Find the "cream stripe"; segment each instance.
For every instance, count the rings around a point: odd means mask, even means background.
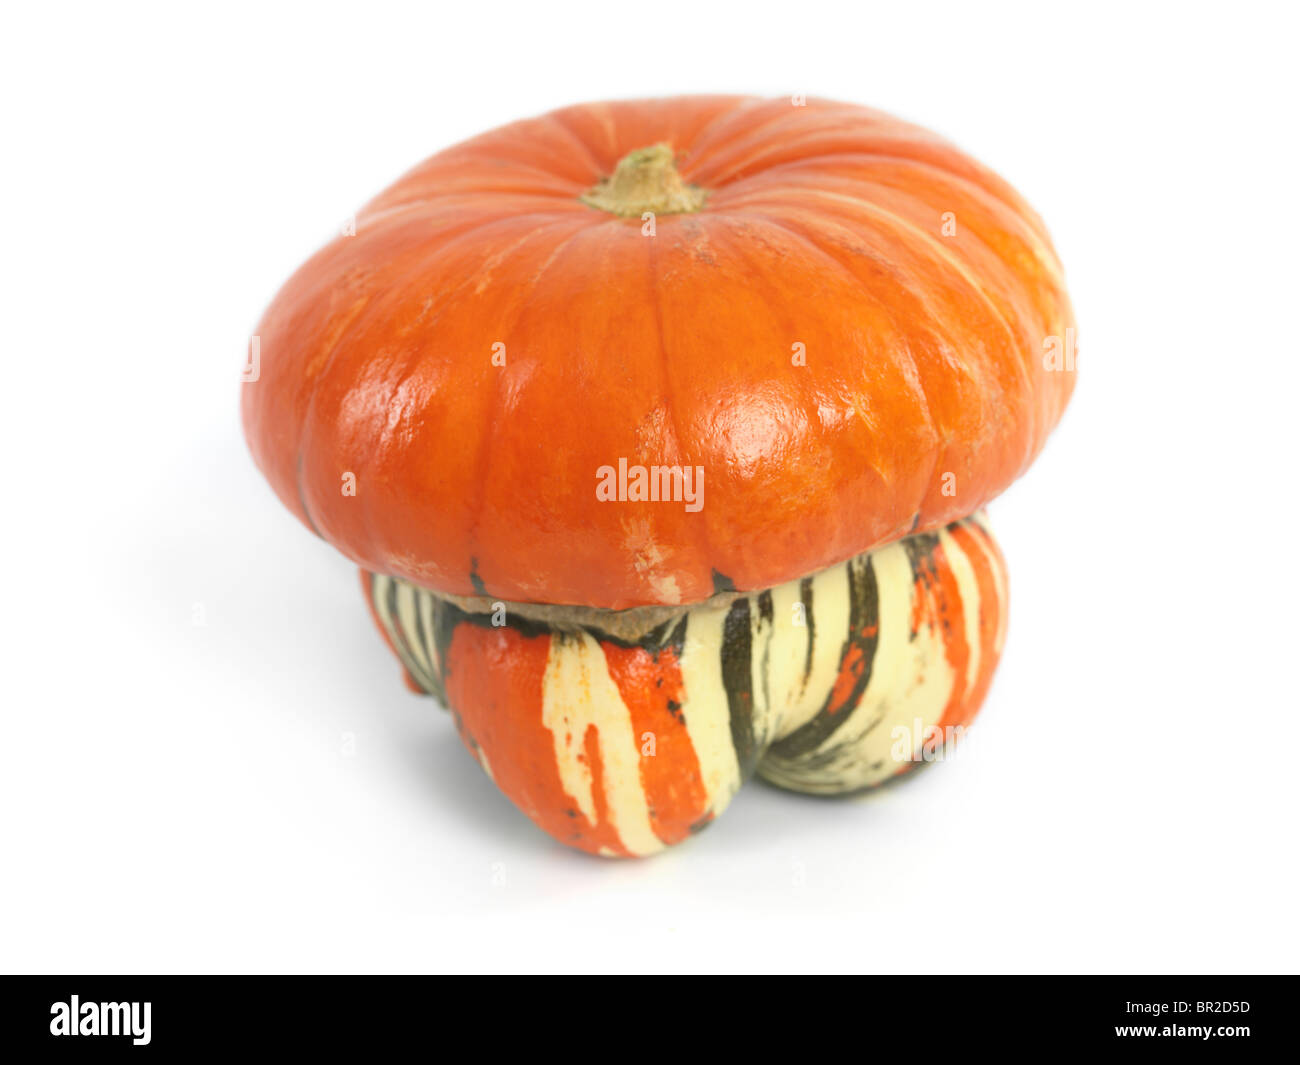
[[[806,687],[794,696],[781,722],[776,739],[781,739],[811,721],[822,708],[833,687],[839,668],[841,654],[850,625],[850,605],[848,563],[836,566],[817,575],[812,581],[812,600],[814,653],[812,666]],[[802,681],[802,660],[798,669]]]
[[[901,700],[888,697],[897,695],[907,673],[913,669],[918,649],[915,644],[924,639],[924,633],[912,642],[910,632],[914,579],[910,556],[901,545],[896,543],[874,553],[872,559],[876,580],[878,608],[878,635],[870,678],[858,706],[850,711],[849,721],[828,739],[827,745],[841,744],[846,737],[880,731],[881,711],[897,710]],[[881,757],[880,737],[874,737],[862,754],[873,759]],[[887,753],[890,745],[886,742],[882,749]]]
[[[585,755],[586,737],[591,726],[596,728],[600,754],[603,788],[609,818],[624,846],[635,854],[646,854],[663,848],[663,844],[654,833],[640,776],[640,757],[628,710],[610,674],[602,648],[587,632],[551,639],[543,688],[542,724],[552,732],[556,763],[562,784],[591,824],[597,821],[592,772]]]
[[[751,728],[756,750],[762,753],[771,742],[787,702],[783,701],[782,683],[788,680],[788,671],[781,670],[780,664],[788,659],[788,646],[794,643],[790,638],[791,626],[781,624],[776,612],[777,589],[772,589],[773,616],[770,621],[763,618],[759,605],[760,594],[750,597],[751,643],[751,690],[753,697]],[[794,585],[796,595],[798,586],[796,581]],[[790,588],[789,583],[780,589]]]
[[[800,593],[800,581],[793,581],[772,589],[773,611],[773,638],[771,643],[767,682],[771,695],[774,712],[770,720],[771,727],[783,734],[788,733],[790,710],[800,700],[810,629],[807,617],[802,617],[802,624],[796,624],[796,606],[802,614],[803,608]],[[762,666],[761,657],[755,663],[756,675]]]
[[[434,596],[426,591],[421,590],[418,597],[418,604],[426,641],[425,646],[428,659],[432,665],[432,672],[434,676],[441,676],[442,663],[439,661],[435,638],[434,609]]]
[[[591,703],[586,678],[579,657],[565,652],[565,641],[552,637],[543,683],[543,724],[552,734],[557,768],[563,790],[572,798],[587,821],[594,824],[597,820],[591,773],[584,756],[586,722],[578,712]]]
[[[409,668],[409,664],[402,650],[405,639],[398,627],[396,620],[389,612],[387,601],[388,587],[393,583],[392,578],[380,575],[372,576],[371,595],[376,614],[380,618],[399,659],[404,667]]]
[[[709,806],[715,814],[722,810],[740,786],[739,767],[731,736],[729,708],[722,676],[721,656],[726,609],[706,608],[692,611],[688,617],[680,666],[683,685],[683,713],[687,730],[698,760]]]
[[[416,592],[412,586],[404,582],[399,582],[396,595],[398,620],[404,633],[413,658],[420,669],[427,677],[432,673],[427,651],[422,642],[418,639]]]
[[[874,720],[869,735],[861,744],[861,758],[852,777],[855,786],[862,787],[889,779],[922,745],[926,729],[938,723],[953,689],[955,676],[944,655],[941,630],[923,625],[913,640],[911,636],[911,615],[916,597],[927,593],[915,580],[909,556],[900,543],[881,553],[890,556],[877,564],[878,583],[882,591],[880,638],[876,659],[880,672],[874,671],[861,705]],[[900,761],[895,755],[895,746],[901,746],[904,760]]]

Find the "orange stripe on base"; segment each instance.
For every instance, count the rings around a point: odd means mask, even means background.
[[[913,632],[925,625],[937,634],[943,647],[944,656],[953,674],[953,686],[937,725],[941,729],[959,715],[964,704],[971,650],[966,635],[965,608],[959,583],[941,541],[936,541],[928,560],[929,564],[918,567],[914,582]],[[944,741],[940,735],[927,740],[926,747],[931,748]],[[948,526],[948,532],[952,533],[956,526]]]
[[[870,638],[878,634],[878,623],[865,626],[853,635],[854,640],[842,660],[830,695],[825,710],[828,715],[834,715],[846,709],[851,711],[857,705],[848,703],[853,695],[856,687],[869,663],[866,654],[858,640]]]
[[[949,527],[949,533],[966,554],[975,573],[979,595],[978,627],[980,643],[980,655],[978,675],[960,705],[946,712],[942,724],[965,727],[973,721],[984,700],[1000,657],[996,641],[1007,605],[999,598],[994,566],[1002,571],[1005,579],[1005,567],[1000,551],[990,537],[974,522],[964,522]]]
[[[541,828],[562,843],[590,852],[630,856],[608,818],[598,734],[593,725],[584,736],[584,758],[591,772],[597,823],[589,822],[574,799],[564,790],[557,765],[553,733],[542,722],[544,685],[551,642],[551,636],[526,637],[508,627],[497,628],[461,622],[452,635],[444,675],[449,705],[455,709],[461,737],[473,754],[480,747],[493,778],[502,791]]]
[[[664,647],[655,655],[640,647],[627,648],[608,642],[600,643],[611,675],[629,712],[635,740],[640,752],[640,776],[647,801],[651,825],[657,837],[666,844],[677,843],[689,835],[692,826],[707,815],[707,798],[698,759],[680,710],[684,700],[680,666],[674,648]]]

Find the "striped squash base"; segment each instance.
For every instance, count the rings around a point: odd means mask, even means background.
[[[378,625],[402,663],[412,688],[432,694],[451,710],[463,741],[491,778],[541,828],[568,845],[602,855],[643,856],[680,841],[711,822],[754,772],[782,788],[830,796],[872,787],[929,760],[971,722],[984,697],[1004,641],[1007,574],[982,512],[936,532],[915,535],[798,581],[755,594],[726,593],[690,608],[650,607],[618,612],[443,597],[394,578],[363,572],[363,581]]]

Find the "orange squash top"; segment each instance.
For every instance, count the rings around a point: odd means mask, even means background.
[[[431,156],[359,212],[354,233],[340,236],[305,263],[274,298],[256,331],[261,362],[243,388],[244,428],[255,459],[284,503],[307,525],[366,569],[403,578],[442,593],[610,608],[699,602],[721,588],[761,589],[806,575],[915,531],[934,529],[977,510],[1025,470],[1058,420],[1073,388],[1073,320],[1059,262],[1040,219],[1005,182],[931,132],[864,107],[827,101],[706,96],[579,105],[503,127]]]

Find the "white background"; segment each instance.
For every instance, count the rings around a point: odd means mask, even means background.
[[[0,967],[26,970],[1243,971],[1297,969],[1297,363],[1298,223],[1296,27],[1287,4],[1046,6],[779,3],[216,5],[204,16],[177,5],[4,8],[0,47],[4,133],[2,257],[4,638],[0,743]],[[1045,217],[1064,261],[1080,324],[1081,372],[1072,407],[1033,470],[989,509],[1012,572],[1011,628],[1004,661],[976,730],[952,762],[865,800],[814,801],[755,784],[700,838],[649,862],[607,862],[562,849],[515,811],[462,749],[445,712],[406,691],[364,608],[354,568],[284,511],[251,464],[238,425],[238,380],[250,331],[279,284],[363,202],[419,159],[476,131],[581,99],[704,91],[801,92],[865,102],[938,129],[1012,181]]]

